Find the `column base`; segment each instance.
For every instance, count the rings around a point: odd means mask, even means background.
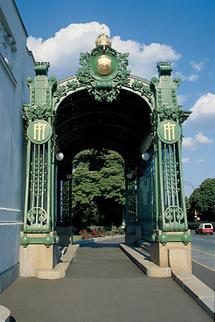
[[[163,244],[159,242],[155,242],[150,245],[150,260],[161,267],[171,267],[172,270],[176,272],[185,273],[192,273],[192,268],[191,247],[191,243],[185,244],[181,242],[168,242],[165,244]]]
[[[21,277],[32,277],[36,276],[36,271],[39,270],[52,270],[59,260],[59,254],[57,245],[51,245],[48,247],[43,244],[30,244],[26,246],[21,245],[20,248],[20,258],[19,267],[20,271],[19,272]]]

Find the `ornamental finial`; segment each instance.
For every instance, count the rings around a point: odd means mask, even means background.
[[[171,63],[170,62],[162,61],[158,63],[157,66],[159,74],[159,76],[163,76],[166,75],[170,76],[172,71]]]
[[[36,62],[35,65],[34,69],[36,73],[36,76],[41,75],[47,75],[48,73],[48,71],[50,64],[49,62]]]
[[[104,26],[102,26],[101,34],[100,34],[96,40],[96,47],[103,46],[107,46],[111,47],[111,42],[110,38],[105,30]]]

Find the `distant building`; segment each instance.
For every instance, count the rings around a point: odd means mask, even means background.
[[[23,176],[24,168],[23,151],[24,147],[23,140],[23,132],[22,109],[23,103],[28,102],[28,91],[26,83],[27,77],[34,75],[34,59],[31,53],[26,47],[26,42],[27,34],[14,0],[0,0],[0,144],[0,243],[0,292],[8,286],[18,275],[19,247],[19,235],[23,217]]]

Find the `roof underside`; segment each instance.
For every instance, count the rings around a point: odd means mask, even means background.
[[[57,110],[56,125],[57,142],[59,149],[63,152],[65,157],[62,165],[71,164],[73,157],[82,150],[89,148],[108,148],[119,152],[126,161],[131,161],[136,159],[140,148],[143,142],[148,138],[151,131],[150,120],[150,106],[139,96],[126,90],[122,90],[117,100],[113,101],[112,103],[95,101],[94,97],[90,96],[85,89],[74,93],[68,96],[62,101]]]

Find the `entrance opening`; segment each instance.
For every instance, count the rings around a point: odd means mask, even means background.
[[[87,149],[77,154],[73,160],[72,168],[72,172],[62,176],[62,173],[58,178],[58,193],[59,197],[57,217],[57,224],[61,226],[68,224],[70,219],[72,227],[75,234],[84,229],[95,229],[110,231],[114,228],[118,228],[124,225],[125,186],[124,171],[124,161],[120,155],[115,151],[104,149],[97,150],[93,149]],[[71,210],[72,214],[69,213]]]
[[[58,107],[56,117],[56,133],[57,151],[63,153],[64,157],[62,161],[57,162],[57,225],[62,226],[73,226],[76,231],[92,226],[101,226],[105,227],[116,226],[124,226],[125,220],[128,216],[136,218],[136,177],[142,161],[141,155],[150,145],[151,134],[150,107],[141,97],[126,90],[122,90],[117,100],[111,103],[96,101],[83,89],[66,97]]]

